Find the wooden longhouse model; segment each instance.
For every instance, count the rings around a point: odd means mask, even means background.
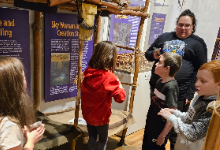
[[[91,4],[96,6],[98,11],[104,11],[110,14],[117,14],[126,15],[137,16],[141,17],[141,20],[137,39],[135,48],[127,47],[116,45],[117,47],[134,51],[134,72],[133,83],[123,83],[132,87],[130,103],[129,108],[129,113],[132,114],[134,97],[136,88],[139,69],[140,41],[143,29],[143,25],[146,18],[150,15],[146,13],[149,5],[149,0],[146,0],[145,6],[144,8],[135,6],[128,6],[126,0],[113,0],[117,3],[111,3],[100,0],[85,0],[81,1],[69,0],[16,0],[19,1],[24,1],[28,2],[46,4],[50,7],[56,6],[60,10],[65,10],[74,12],[78,11],[81,16],[85,18],[82,7],[79,8],[82,3]],[[42,12],[35,11],[35,19],[34,23],[32,27],[34,36],[34,103],[37,110],[40,110],[40,100],[41,95],[40,91],[41,73],[41,40],[42,18]],[[213,111],[213,115],[207,134],[205,143],[202,150],[219,150],[220,146],[220,107],[220,98],[218,95],[217,101],[210,104],[208,110]],[[89,39],[89,33],[86,37],[82,37],[79,41],[79,49],[78,70],[77,91],[77,95],[75,111],[75,119],[74,126],[78,127],[79,110],[80,102],[80,92],[82,76],[82,67],[83,39]],[[95,21],[95,32],[94,45],[98,43],[100,40],[101,16],[96,14]],[[127,129],[126,127],[123,131],[122,137],[120,142],[120,146],[124,144],[124,140],[126,133]],[[14,0],[0,0],[0,3],[14,4]],[[76,140],[75,138],[72,143],[72,150],[76,149],[75,148]],[[81,28],[79,32],[82,35],[87,32]],[[94,26],[88,22],[86,23],[90,27]],[[56,112],[61,115],[65,111]],[[87,12],[91,15],[95,15],[91,12]]]
[[[82,25],[80,25],[79,36],[78,72],[77,89],[74,126],[78,128],[78,121],[80,108],[80,93],[82,77],[82,67],[83,45],[83,40],[89,40],[93,29],[95,29],[94,41],[94,45],[100,41],[101,17],[99,14],[94,17],[97,11],[100,12],[106,12],[109,14],[116,14],[136,16],[142,17],[141,18],[138,34],[135,48],[127,47],[116,45],[118,47],[134,51],[134,72],[133,83],[123,83],[132,87],[130,102],[129,107],[129,114],[132,114],[133,110],[133,103],[136,89],[137,85],[137,81],[139,70],[140,41],[143,29],[144,22],[146,18],[150,17],[150,15],[146,13],[149,5],[149,0],[146,0],[144,8],[137,6],[128,6],[128,2],[124,0],[116,1],[117,3],[106,2],[101,0],[82,0],[84,1],[76,0],[20,0],[23,1],[35,3],[42,3],[46,4],[50,7],[56,6],[60,10],[66,10],[74,12],[78,12],[79,16],[85,20],[81,21]],[[40,94],[41,70],[41,40],[42,18],[42,12],[35,11],[35,19],[34,23],[32,27],[34,36],[34,103],[37,110],[40,110],[41,92]],[[122,145],[124,144],[124,140],[127,130],[127,125],[123,131],[121,140],[119,144]],[[0,0],[0,3],[4,3],[13,4],[15,0]],[[74,150],[76,143],[76,139],[73,140],[72,149]],[[89,15],[91,20],[84,19]],[[63,112],[56,112],[60,115]],[[93,7],[96,7],[96,11],[94,11]],[[95,25],[93,25],[94,19],[95,18]],[[88,15],[85,15],[85,11],[86,11]],[[83,26],[87,26],[86,30]],[[82,6],[86,4],[88,6]],[[57,118],[53,116],[52,118]]]

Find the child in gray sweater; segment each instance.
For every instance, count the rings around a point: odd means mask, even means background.
[[[197,76],[197,81],[195,85],[198,96],[195,98],[187,112],[181,112],[178,110],[170,109],[166,108],[161,110],[158,114],[164,117],[167,121],[171,122],[175,130],[178,134],[175,146],[175,150],[202,150],[203,145],[210,121],[212,114],[211,112],[206,111],[207,105],[212,101],[217,99],[217,95],[219,90],[220,82],[220,63],[219,59],[214,61],[208,62],[202,65],[199,69]]]

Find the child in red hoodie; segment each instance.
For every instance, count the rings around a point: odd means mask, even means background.
[[[125,99],[126,93],[117,77],[113,72],[116,64],[117,52],[116,46],[112,42],[106,41],[102,41],[96,45],[92,55],[89,61],[89,66],[84,72],[84,78],[81,87],[81,107],[83,116],[86,121],[89,135],[89,140],[87,146],[87,150],[93,150],[95,144],[97,140],[97,135],[99,135],[99,140],[97,150],[105,150],[108,137],[108,133],[109,119],[111,114],[112,96],[116,102],[122,103]]]

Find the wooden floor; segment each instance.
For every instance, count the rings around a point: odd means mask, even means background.
[[[134,147],[139,150],[143,149],[142,148],[142,143],[143,139],[144,129],[142,129],[138,131],[127,136],[126,135],[125,142],[126,144],[130,146]],[[120,141],[120,137],[119,137],[115,135],[114,135],[110,137],[116,140]],[[169,142],[169,140],[166,146],[166,150],[170,150],[169,145],[170,147]]]

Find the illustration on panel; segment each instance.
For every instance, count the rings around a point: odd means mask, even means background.
[[[54,86],[61,85],[69,84],[69,71],[70,57],[70,53],[51,53],[51,64],[50,77],[51,75],[50,82],[50,86]]]
[[[129,41],[131,28],[131,24],[127,23],[116,23],[114,24],[113,37],[113,43],[115,43],[117,45],[123,46],[127,46],[129,45]],[[120,51],[119,48],[118,50]]]

